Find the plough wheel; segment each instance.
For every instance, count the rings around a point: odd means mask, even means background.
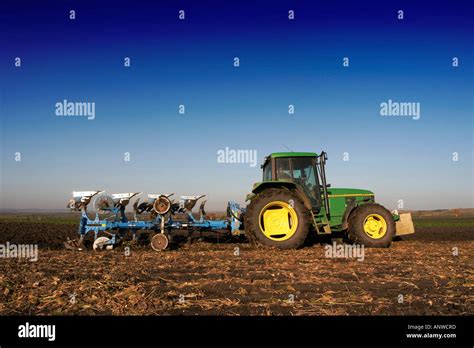
[[[94,201],[93,203],[93,207],[96,212],[100,214],[110,214],[110,209],[114,207],[114,203],[112,198],[111,197],[106,195],[101,195],[103,196],[97,196]]]
[[[165,196],[161,196],[155,200],[153,204],[153,208],[155,212],[161,215],[163,215],[167,213],[170,209],[171,207],[171,203],[170,199]]]
[[[114,247],[111,245],[107,245],[110,239],[107,237],[101,236],[103,237],[99,237],[94,241],[93,246],[93,250],[95,251],[110,250]]]
[[[169,239],[168,238],[165,234],[160,233],[156,233],[152,238],[150,243],[153,250],[158,251],[164,250],[168,247],[169,243]]]

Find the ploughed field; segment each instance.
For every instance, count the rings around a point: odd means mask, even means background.
[[[131,246],[128,257],[124,247],[104,252],[63,250],[62,243],[68,237],[76,237],[76,224],[79,216],[53,215],[0,215],[0,243],[37,244],[39,248],[37,262],[21,258],[0,258],[0,315],[7,315],[206,315],[435,315],[474,314],[474,215],[449,211],[414,214],[416,234],[395,242],[387,249],[365,249],[363,260],[360,255],[350,258],[327,257],[326,252],[330,244],[317,242],[298,250],[280,250],[257,247],[246,243],[205,241],[198,240],[182,244],[170,251],[156,252],[149,247]]]

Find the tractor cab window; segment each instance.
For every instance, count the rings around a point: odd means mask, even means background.
[[[276,176],[278,180],[288,180],[293,181],[293,179],[290,167],[290,159],[288,158],[277,158],[276,161]]]
[[[315,199],[318,197],[318,188],[316,178],[315,166],[314,159],[309,157],[302,157],[300,158],[293,158],[292,160],[293,176],[294,182],[298,184],[307,192],[309,196]]]
[[[271,181],[272,179],[271,163],[272,162],[268,161],[264,164],[263,173],[263,181]]]
[[[276,174],[277,180],[291,180],[300,186],[306,193],[309,197],[316,201],[319,201],[319,190],[315,162],[314,158],[310,157],[297,157],[293,158],[276,158]]]

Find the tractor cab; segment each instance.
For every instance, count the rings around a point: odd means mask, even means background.
[[[282,153],[273,153],[266,158],[262,166],[263,172],[262,182],[255,185],[254,190],[266,185],[277,184],[282,184],[285,186],[292,186],[301,190],[308,199],[313,210],[319,211],[321,207],[327,200],[327,194],[326,189],[327,187],[324,167],[327,156],[323,151],[319,157],[316,153],[306,152],[286,152]]]

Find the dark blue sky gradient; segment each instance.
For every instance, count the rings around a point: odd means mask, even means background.
[[[0,2],[0,53],[1,170],[2,208],[60,208],[72,190],[99,189],[114,191],[176,192],[180,194],[209,193],[209,209],[223,209],[228,199],[242,202],[252,183],[260,178],[259,168],[241,164],[217,164],[215,152],[226,147],[258,150],[259,163],[269,152],[285,150],[284,144],[296,150],[316,151],[325,150],[329,153],[328,176],[333,186],[374,189],[378,201],[393,209],[401,198],[407,209],[473,207],[473,109],[473,2],[451,1],[316,2],[311,1],[4,1]],[[384,118],[379,115],[379,104],[388,100],[421,102],[421,120],[406,118]],[[96,119],[55,117],[54,104],[63,100],[96,102]],[[460,66],[454,69],[450,63],[453,56],[460,58]],[[186,104],[186,115],[178,115],[178,104]],[[69,9],[76,9],[76,21],[68,20]],[[179,9],[186,10],[186,21],[177,19]],[[289,9],[294,9],[296,20],[288,21],[287,15]],[[14,57],[22,57],[22,68],[14,67]],[[342,67],[342,57],[350,57],[350,68]],[[132,160],[128,163],[123,161],[123,152],[131,152]],[[397,21],[397,9],[404,10],[405,20]],[[131,68],[123,68],[123,59],[131,57]],[[22,153],[22,162],[15,162],[13,154],[18,151]],[[288,104],[295,104],[296,114],[288,115]],[[232,66],[236,55],[242,61],[239,69]],[[341,161],[343,152],[349,152],[350,162]],[[452,162],[452,152],[459,152],[459,162]]]

